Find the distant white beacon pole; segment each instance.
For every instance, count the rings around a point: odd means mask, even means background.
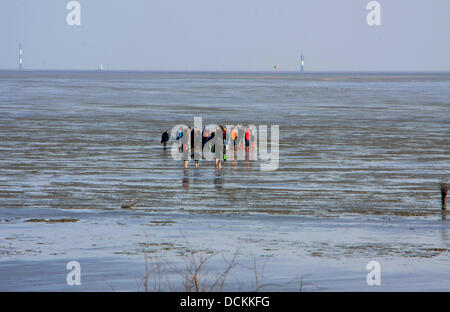
[[[23,59],[23,53],[22,46],[23,45],[19,44],[19,67],[20,71],[22,69]]]
[[[301,63],[300,70],[302,73],[304,70],[304,57],[302,53],[300,59]]]

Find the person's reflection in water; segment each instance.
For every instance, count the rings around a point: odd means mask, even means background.
[[[233,170],[236,168],[237,162],[237,151],[235,148],[234,150],[232,162],[232,166]]]
[[[197,169],[197,167],[194,171],[194,175],[192,176],[194,176],[193,180],[194,182],[194,186],[199,180],[200,174],[200,170]]]
[[[223,188],[224,181],[222,168],[216,168],[216,174],[213,181],[214,183],[214,187],[218,190],[222,190]]]
[[[246,148],[247,152],[246,150],[246,169],[249,170],[250,170],[251,165],[250,162],[250,153],[248,148]]]
[[[184,176],[182,180],[182,182],[183,188],[187,191],[189,188],[189,177],[188,172],[189,172],[187,168],[184,168]]]
[[[449,233],[447,229],[448,228],[442,227],[441,230],[441,239],[444,245],[448,247],[450,247],[450,242]]]

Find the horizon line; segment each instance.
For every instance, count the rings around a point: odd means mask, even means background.
[[[113,73],[127,72],[144,73],[261,73],[284,74],[282,73],[291,74],[295,73],[298,74],[309,74],[332,73],[397,73],[401,74],[416,73],[450,73],[450,70],[306,70],[302,71],[298,70],[277,70],[279,71],[271,70],[208,70],[196,69],[186,70],[176,69],[172,70],[164,69],[105,69],[102,70],[98,69],[26,69],[20,69],[16,68],[14,69],[0,68],[0,72],[77,72],[102,73],[106,72]]]

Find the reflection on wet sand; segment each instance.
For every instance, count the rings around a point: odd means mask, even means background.
[[[224,176],[224,172],[223,168],[220,168],[216,167],[213,179],[213,184],[216,189],[221,190],[223,189],[223,186],[225,182]],[[191,183],[190,179],[189,170],[190,169],[184,168],[183,167],[182,186],[185,191],[188,191]],[[202,181],[201,177],[200,170],[196,169],[193,172],[193,178],[194,184],[199,183]]]
[[[184,175],[182,179],[182,184],[183,188],[187,191],[189,188],[189,170],[186,168],[184,168],[183,171],[184,171]]]
[[[213,180],[214,186],[217,190],[222,190],[223,188],[224,182],[225,182],[223,174],[223,169],[217,167],[215,176]]]
[[[450,241],[449,232],[447,227],[441,227],[441,236],[442,242],[447,248],[450,247]]]

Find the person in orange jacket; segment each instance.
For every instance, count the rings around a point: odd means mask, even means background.
[[[236,150],[236,141],[238,134],[235,128],[233,128],[231,132],[230,137],[233,143],[233,149]]]

